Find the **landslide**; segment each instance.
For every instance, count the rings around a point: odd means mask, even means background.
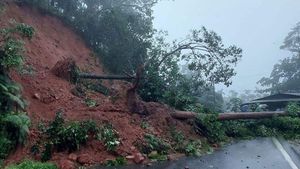
[[[69,27],[57,18],[43,13],[30,7],[24,6],[19,6],[13,3],[7,3],[5,12],[0,18],[0,27],[7,26],[9,20],[13,20],[33,26],[36,31],[34,37],[30,40],[25,40],[25,54],[26,58],[25,63],[27,71],[22,73],[15,71],[11,73],[11,78],[22,85],[23,96],[28,103],[26,110],[30,118],[32,123],[29,136],[25,145],[20,147],[7,158],[6,163],[11,163],[20,161],[26,158],[39,158],[31,156],[30,149],[34,143],[38,138],[39,132],[37,128],[41,122],[48,122],[53,120],[57,111],[62,110],[64,117],[67,121],[79,121],[92,119],[97,122],[110,122],[119,133],[121,144],[117,150],[117,154],[108,153],[104,146],[100,141],[92,140],[75,152],[75,157],[84,158],[88,165],[103,163],[108,160],[113,159],[117,156],[124,156],[133,155],[139,152],[134,143],[138,140],[143,140],[144,134],[149,133],[153,134],[164,139],[170,139],[170,125],[175,126],[176,130],[181,131],[187,136],[191,138],[199,138],[191,126],[185,122],[172,119],[170,115],[171,110],[165,105],[158,103],[144,103],[151,115],[143,116],[129,112],[126,105],[126,92],[131,84],[127,82],[117,81],[102,83],[108,88],[118,94],[117,100],[113,100],[111,96],[107,96],[97,92],[87,91],[86,97],[93,99],[98,102],[98,106],[91,108],[86,105],[85,98],[74,96],[71,91],[76,86],[65,79],[56,76],[51,69],[54,67],[57,62],[70,58],[72,58],[82,71],[98,74],[107,74],[101,63],[94,54],[79,36]],[[70,161],[69,152],[62,152],[58,153],[54,153],[51,160],[60,165]],[[146,129],[141,128],[142,121],[147,121],[150,127]],[[73,164],[77,161],[71,161]]]

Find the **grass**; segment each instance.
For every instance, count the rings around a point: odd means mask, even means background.
[[[58,168],[55,164],[51,163],[47,163],[37,162],[29,160],[26,160],[21,163],[19,164],[14,164],[6,167],[5,169],[58,169]]]

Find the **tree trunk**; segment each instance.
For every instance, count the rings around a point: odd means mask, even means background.
[[[100,75],[90,74],[84,73],[80,73],[78,76],[78,78],[87,79],[99,79],[114,80],[128,80],[135,79],[135,77],[124,76],[118,75]]]
[[[222,121],[226,120],[230,120],[249,119],[256,119],[271,118],[277,116],[286,116],[289,114],[286,112],[281,111],[279,112],[245,112],[227,113],[220,113],[218,116],[218,120]],[[178,119],[192,119],[197,117],[197,113],[193,112],[181,111],[176,111],[170,115],[173,116],[171,117]]]

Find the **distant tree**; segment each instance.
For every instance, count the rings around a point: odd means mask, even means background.
[[[266,87],[265,92],[277,93],[278,92],[300,92],[300,23],[298,23],[292,30],[285,39],[284,43],[281,47],[281,49],[285,49],[291,52],[293,55],[292,57],[288,57],[280,61],[278,64],[274,65],[273,71],[269,77],[265,77],[261,79],[261,80],[257,82],[262,85],[264,87]]]
[[[238,112],[242,111],[240,109],[241,103],[242,105],[242,100],[239,98],[231,98],[227,104],[227,110],[230,111],[234,112]]]

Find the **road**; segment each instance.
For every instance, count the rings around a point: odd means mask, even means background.
[[[165,162],[153,164],[153,165],[149,167],[145,166],[129,166],[118,168],[119,169],[141,169],[145,168],[150,169],[183,169],[187,168],[192,169],[300,169],[300,157],[294,147],[286,141],[280,139],[272,138],[258,138],[258,139],[246,141],[240,141],[231,145],[229,145],[220,150],[213,153],[199,158],[191,158],[189,157],[174,161]],[[96,169],[102,169],[100,166]]]

